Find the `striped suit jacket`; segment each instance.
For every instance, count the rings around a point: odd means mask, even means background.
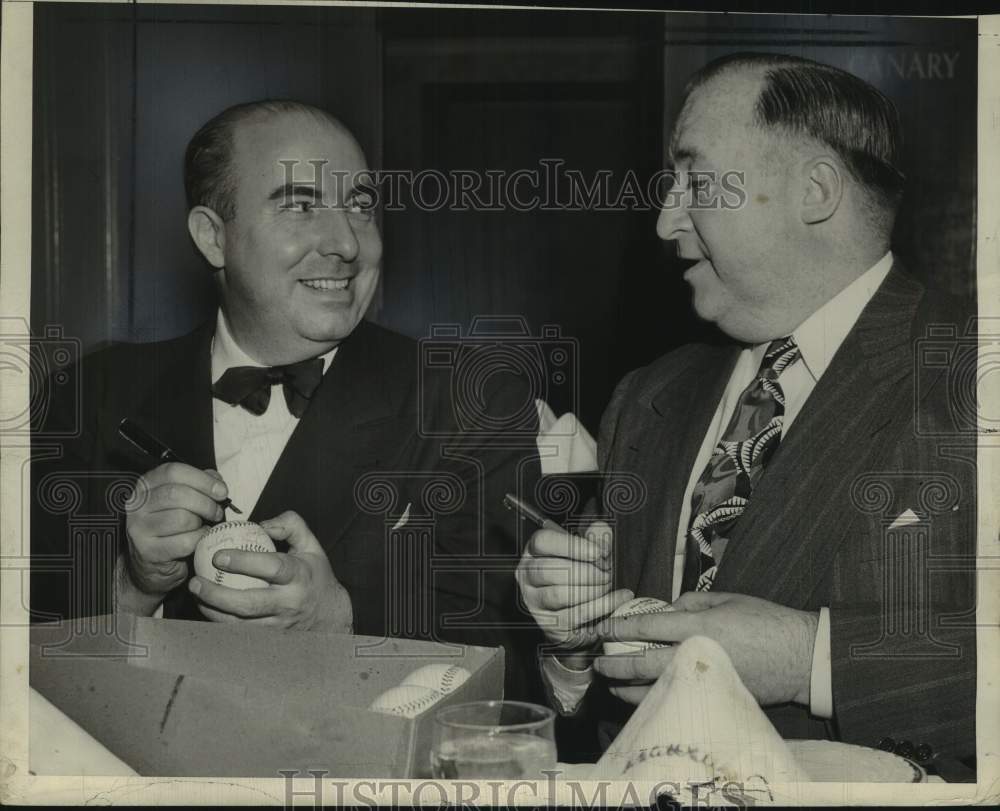
[[[885,737],[930,746],[936,758],[964,758],[974,753],[976,651],[975,646],[976,454],[974,434],[963,421],[975,393],[955,388],[975,377],[957,374],[956,363],[976,360],[965,334],[968,313],[948,298],[929,290],[894,266],[844,342],[775,453],[746,510],[733,531],[713,589],[752,595],[805,611],[830,606],[835,719],[824,724],[796,704],[767,708],[769,717],[784,737],[828,738],[874,747]],[[616,537],[615,587],[633,589],[637,595],[670,600],[676,536],[683,494],[701,443],[739,353],[739,346],[689,345],[623,378],[602,420],[598,449],[601,470],[639,476],[647,491],[642,508],[615,511],[614,504],[605,503]],[[631,709],[595,686],[601,716],[621,720]],[[903,528],[892,524],[909,509],[921,520]]]

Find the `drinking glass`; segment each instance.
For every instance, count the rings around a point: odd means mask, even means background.
[[[435,716],[433,744],[431,750],[431,766],[433,777],[440,779],[545,779],[544,771],[556,768],[556,750],[554,738],[554,711],[544,706],[518,701],[477,701],[452,706],[441,710]]]

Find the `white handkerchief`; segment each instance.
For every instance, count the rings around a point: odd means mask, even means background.
[[[393,531],[401,528],[405,526],[409,519],[411,503],[408,503],[401,516],[392,528]]]
[[[536,441],[540,458],[542,475],[588,472],[597,470],[596,441],[571,411],[557,418],[554,413],[545,401],[539,399],[535,401],[539,416],[539,431]]]
[[[894,529],[920,522],[921,518],[911,509],[908,509],[898,516],[892,524],[889,529]]]

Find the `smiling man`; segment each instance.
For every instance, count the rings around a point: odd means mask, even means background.
[[[531,698],[534,631],[518,614],[511,571],[518,554],[513,516],[501,508],[502,496],[537,471],[537,461],[502,445],[505,428],[529,396],[525,380],[494,374],[481,394],[497,430],[476,432],[473,442],[459,430],[448,388],[430,374],[421,378],[417,342],[363,320],[379,283],[382,249],[365,155],[350,132],[327,112],[292,101],[262,101],[229,108],[201,127],[187,147],[184,171],[190,235],[214,276],[220,304],[215,320],[189,335],[161,343],[117,345],[87,358],[82,367],[84,432],[63,444],[60,459],[38,458],[32,468],[36,494],[56,475],[75,483],[87,502],[104,503],[107,482],[93,476],[103,470],[143,473],[128,504],[113,579],[98,563],[96,547],[67,571],[51,571],[43,562],[67,558],[67,515],[48,509],[39,495],[33,514],[32,609],[37,619],[105,613],[113,608],[137,614],[267,625],[280,628],[437,639],[507,648],[507,695]],[[265,587],[240,591],[192,574],[190,558],[199,540],[218,521],[248,518],[263,525],[279,551],[216,553],[217,567],[266,580]],[[161,440],[184,461],[153,466],[116,433],[125,416]],[[54,403],[39,433],[55,431],[76,404]],[[226,513],[227,498],[243,513]]]
[[[289,106],[285,112],[268,114],[231,111],[203,127],[189,145],[185,173],[189,206],[188,227],[195,244],[216,272],[222,310],[233,338],[244,351],[265,363],[278,364],[316,357],[335,348],[360,322],[373,297],[378,282],[382,245],[375,219],[365,157],[352,135],[335,119],[320,112]],[[221,157],[217,140],[227,128],[232,141],[230,158]],[[226,175],[239,181],[231,185]]]
[[[898,168],[900,133],[893,103],[865,82],[838,69],[795,57],[744,54],[713,61],[690,81],[669,147],[681,193],[659,218],[657,233],[691,263],[685,272],[697,314],[718,326],[729,344],[685,346],[624,378],[603,417],[598,452],[602,469],[641,475],[650,495],[641,511],[614,515],[613,556],[606,547],[610,526],[592,527],[604,540],[541,530],[532,537],[518,573],[525,602],[536,615],[560,618],[547,634],[565,651],[542,664],[556,704],[573,713],[598,672],[604,679],[588,695],[610,736],[672,659],[672,647],[595,658],[602,638],[674,643],[699,633],[722,643],[743,680],[784,737],[828,738],[896,751],[947,771],[974,754],[976,647],[974,634],[976,522],[975,447],[957,431],[954,404],[975,393],[952,390],[944,373],[929,383],[914,349],[935,325],[965,335],[969,309],[908,276],[889,244],[904,183]],[[674,611],[594,624],[634,595],[672,602]],[[744,177],[744,204],[739,209],[704,204],[718,179],[732,171]],[[958,562],[948,572],[930,570],[936,556]]]

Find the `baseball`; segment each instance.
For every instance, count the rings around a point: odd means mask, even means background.
[[[470,676],[469,671],[459,665],[431,664],[417,669],[407,676],[402,683],[405,686],[418,686],[432,689],[444,695],[453,691],[463,684]]]
[[[391,714],[413,719],[441,699],[443,695],[436,690],[423,686],[402,684],[386,691],[377,697],[369,706],[370,710],[386,714]]]
[[[196,574],[214,583],[241,590],[268,586],[267,581],[256,577],[220,571],[212,563],[214,554],[223,548],[251,552],[275,552],[275,546],[265,531],[257,523],[242,521],[220,523],[212,528],[199,542],[196,548],[194,558],[194,566]]]
[[[659,613],[674,610],[670,604],[654,598],[638,597],[620,606],[610,617],[615,618],[626,618],[641,615]],[[611,655],[627,653],[634,653],[648,649],[666,647],[673,643],[640,642],[606,641],[603,646],[604,654]]]

